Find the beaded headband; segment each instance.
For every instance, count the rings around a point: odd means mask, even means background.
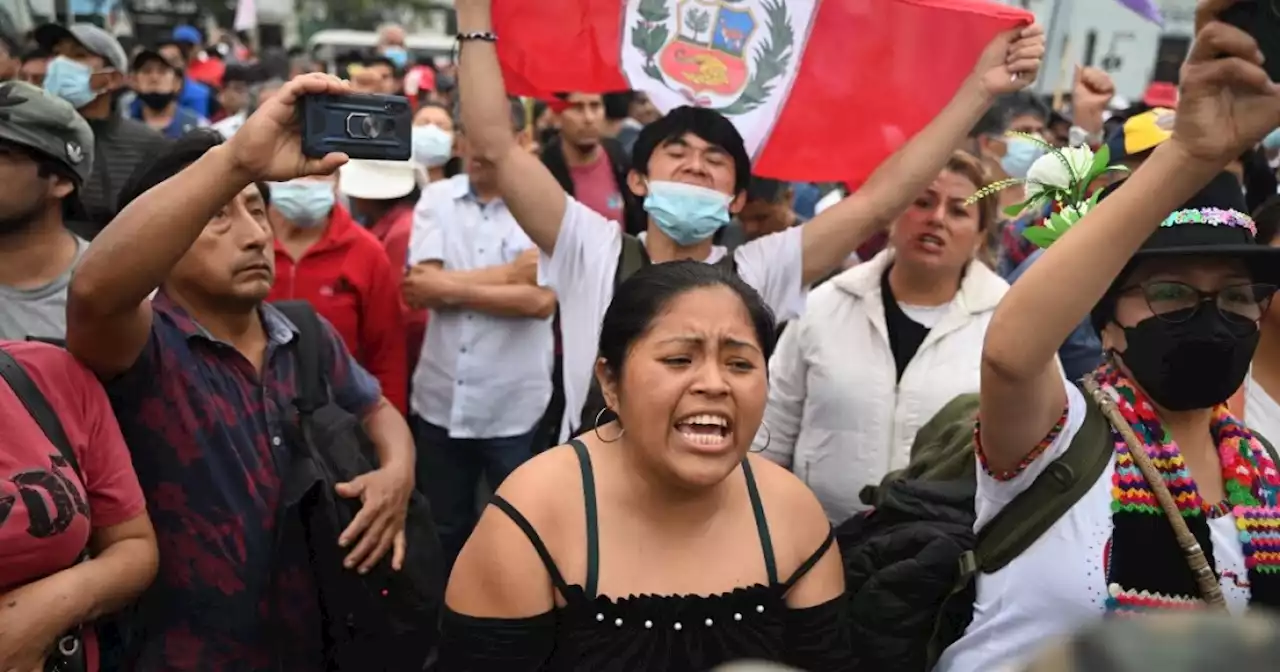
[[[1248,231],[1252,236],[1256,237],[1257,233],[1256,225],[1253,219],[1244,213],[1231,209],[1207,208],[1180,210],[1172,214],[1162,222],[1161,227],[1170,227],[1190,224],[1242,228]]]

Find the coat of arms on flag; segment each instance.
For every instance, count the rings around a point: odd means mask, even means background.
[[[752,135],[762,139],[782,103],[802,59],[803,39],[815,14],[815,2],[788,0],[627,0],[624,21],[622,66],[632,88],[645,91],[663,111],[682,105],[692,105],[714,109],[734,119],[752,148]]]

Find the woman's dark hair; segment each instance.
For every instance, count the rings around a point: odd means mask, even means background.
[[[620,377],[627,354],[636,341],[649,331],[654,321],[675,298],[691,290],[708,287],[724,286],[734,291],[746,307],[766,362],[773,352],[776,340],[775,320],[772,312],[757,292],[737,275],[716,264],[685,260],[650,265],[635,273],[618,287],[603,319],[598,352],[615,379]]]
[[[727,118],[713,110],[689,106],[681,106],[646,126],[640,131],[632,151],[633,157],[632,168],[643,175],[648,175],[648,164],[654,152],[668,143],[681,140],[686,134],[691,134],[727,153],[735,163],[735,194],[748,190],[751,178],[751,161],[741,134]]]

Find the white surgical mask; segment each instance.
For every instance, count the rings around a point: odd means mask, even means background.
[[[429,168],[436,168],[444,165],[452,156],[454,138],[453,134],[434,125],[424,125],[412,127],[412,143],[414,160]]]

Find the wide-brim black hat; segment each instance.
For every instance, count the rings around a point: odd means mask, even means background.
[[[1092,326],[1100,330],[1111,318],[1117,294],[1137,264],[1148,259],[1189,257],[1237,259],[1246,266],[1253,282],[1280,285],[1280,249],[1258,243],[1256,239],[1256,228],[1247,213],[1247,207],[1241,183],[1233,174],[1223,172],[1170,216],[1143,244],[1116,278],[1091,313]],[[1107,188],[1100,200],[1104,199],[1124,183],[1120,182]]]

